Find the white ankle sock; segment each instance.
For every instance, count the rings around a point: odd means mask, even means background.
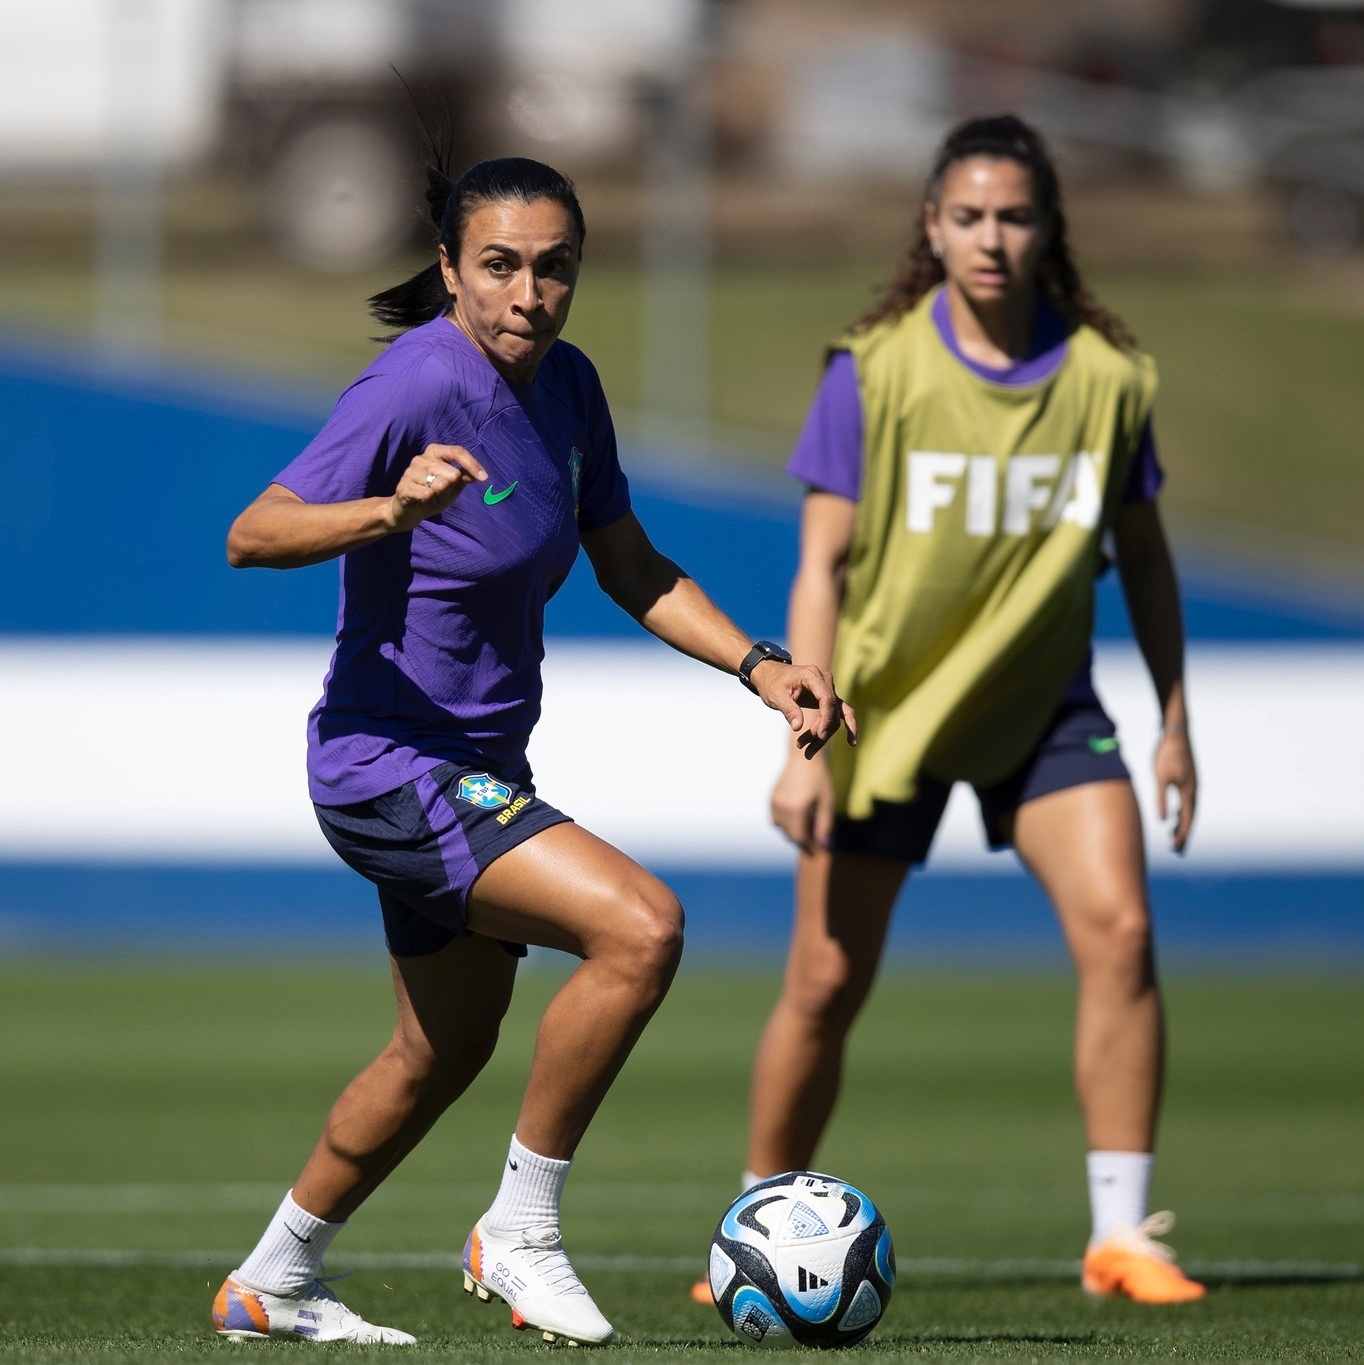
[[[251,1288],[279,1294],[289,1294],[304,1288],[320,1275],[324,1257],[336,1235],[345,1226],[344,1222],[330,1222],[314,1217],[295,1203],[290,1189],[255,1248],[234,1274],[234,1278]]]
[[[750,1169],[746,1169],[742,1172],[741,1179],[741,1187],[740,1194],[745,1193],[762,1180],[766,1178],[757,1175]]]
[[[508,1157],[498,1194],[482,1220],[488,1227],[501,1231],[511,1231],[559,1223],[559,1209],[563,1188],[572,1164],[572,1159],[562,1160],[542,1157],[523,1146],[514,1134],[511,1140]]]
[[[1092,1220],[1091,1246],[1104,1241],[1120,1226],[1138,1227],[1146,1217],[1149,1186],[1154,1162],[1153,1153],[1110,1151],[1089,1151],[1086,1161]]]

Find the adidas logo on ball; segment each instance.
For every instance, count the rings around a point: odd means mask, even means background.
[[[709,1262],[710,1287],[720,1316],[742,1341],[765,1346],[797,1344],[817,1348],[848,1346],[866,1337],[883,1315],[896,1277],[891,1235],[873,1202],[857,1188],[835,1178],[812,1172],[793,1172],[762,1181],[743,1194],[725,1211],[712,1240]]]

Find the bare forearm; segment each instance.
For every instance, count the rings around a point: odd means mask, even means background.
[[[324,561],[372,543],[389,534],[410,531],[422,521],[442,514],[468,484],[486,481],[487,473],[465,447],[433,443],[412,459],[399,478],[392,495],[325,503],[309,503],[283,484],[273,483],[241,513],[229,532],[227,554],[232,567],[297,568]]]
[[[584,534],[582,542],[603,591],[648,631],[683,654],[733,674],[753,644],[750,637],[736,626],[680,567],[654,547],[633,513],[628,513],[612,526]]]
[[[627,513],[612,525],[583,535],[582,542],[604,591],[646,629],[678,651],[725,672],[735,675],[754,644],[748,634],[733,623],[679,567],[653,547],[633,513]],[[847,727],[850,742],[855,741],[855,714],[837,696],[827,671],[806,663],[788,664],[770,656],[756,663],[747,681],[766,706],[783,714],[806,757],[813,757],[842,724]]]
[[[311,504],[277,495],[256,501],[236,520],[228,536],[228,560],[233,567],[295,568],[322,562],[378,540],[393,531],[392,498],[379,497],[347,502]]]
[[[838,618],[842,597],[841,576],[834,576],[822,565],[802,564],[792,583],[788,611],[788,643],[793,656],[832,672]],[[797,752],[793,741],[791,753]]]
[[[645,594],[650,600],[633,614],[645,629],[678,651],[723,671],[734,673],[752,646],[752,639],[712,602],[699,585],[669,562],[665,561],[672,572],[663,574],[653,588]]]
[[[838,620],[842,596],[841,583],[827,572],[817,568],[802,568],[793,580],[788,609],[788,638],[792,654],[825,669],[832,669]]]
[[[1182,612],[1174,566],[1163,536],[1156,542],[1119,557],[1119,570],[1135,637],[1153,681],[1166,730],[1188,725],[1184,688],[1184,636]]]

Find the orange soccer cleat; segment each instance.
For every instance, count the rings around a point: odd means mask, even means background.
[[[1196,1301],[1205,1297],[1206,1287],[1188,1278],[1174,1263],[1176,1257],[1172,1248],[1153,1239],[1170,1231],[1174,1225],[1174,1214],[1161,1211],[1146,1218],[1138,1228],[1119,1228],[1100,1244],[1087,1249],[1083,1262],[1082,1286],[1087,1293],[1102,1296],[1124,1296],[1141,1303],[1168,1304]]]
[[[714,1304],[714,1300],[708,1277],[703,1275],[690,1286],[689,1295],[693,1302],[709,1306]]]

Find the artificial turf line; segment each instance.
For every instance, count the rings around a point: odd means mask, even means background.
[[[287,1186],[287,1181],[195,1183],[111,1182],[62,1183],[0,1182],[0,1213],[73,1214],[77,1215],[224,1212],[272,1212]],[[568,1197],[577,1206],[692,1210],[701,1201],[728,1198],[721,1182],[630,1182],[586,1181],[572,1183]],[[1269,1191],[1238,1196],[1240,1210],[1289,1208],[1297,1214],[1353,1224],[1364,1223],[1364,1191],[1342,1190],[1330,1193]],[[424,1182],[420,1185],[395,1183],[385,1187],[374,1203],[391,1212],[413,1208],[426,1211],[436,1199],[470,1200],[470,1186]],[[1012,1207],[1045,1206],[1072,1193],[1069,1188],[1034,1189],[1027,1197],[1015,1189],[977,1187],[969,1196],[954,1196],[955,1203],[994,1207],[1006,1200]],[[924,1192],[878,1180],[876,1190],[880,1206],[923,1202]]]
[[[64,1184],[0,1183],[0,1213],[79,1214],[127,1213],[273,1211],[288,1183],[233,1182],[194,1184],[135,1182],[92,1182]],[[691,1209],[697,1199],[716,1197],[716,1186],[701,1183],[581,1182],[572,1186],[574,1201],[593,1203],[608,1200],[615,1205],[646,1204],[656,1207],[661,1197],[667,1204]],[[383,1199],[388,1208],[410,1206],[427,1208],[434,1197],[467,1195],[467,1186],[428,1186],[384,1191]]]
[[[216,1265],[230,1269],[240,1257],[239,1252],[206,1250],[164,1251],[103,1249],[17,1247],[0,1249],[0,1265],[70,1267],[142,1267],[181,1268]],[[897,1258],[901,1277],[970,1276],[986,1279],[1026,1278],[1069,1280],[1080,1273],[1080,1260],[1029,1258]],[[1232,1261],[1192,1261],[1183,1266],[1189,1273],[1218,1279],[1253,1282],[1259,1280],[1345,1281],[1364,1280],[1364,1264],[1303,1261],[1236,1260]],[[339,1262],[360,1270],[459,1270],[461,1257],[454,1252],[397,1253],[358,1253],[336,1257]],[[699,1262],[696,1256],[615,1256],[586,1253],[572,1259],[583,1270],[630,1273],[694,1272]]]

